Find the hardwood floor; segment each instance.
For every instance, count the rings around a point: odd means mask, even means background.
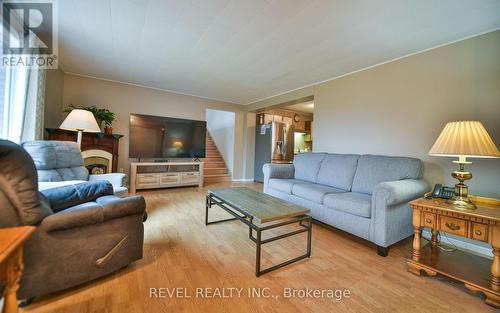
[[[254,276],[255,250],[253,242],[248,239],[248,230],[240,221],[204,226],[204,208],[206,188],[192,187],[141,192],[146,198],[149,217],[145,225],[144,259],[112,275],[88,284],[36,300],[22,311],[31,313],[118,312],[337,312],[494,312],[493,308],[484,304],[482,298],[473,295],[458,284],[442,278],[416,277],[406,271],[405,258],[410,255],[411,245],[409,239],[394,247],[386,258],[378,256],[374,245],[343,232],[314,224],[313,233],[312,257],[257,278]],[[276,256],[286,257],[293,253],[299,254],[305,248],[295,243],[305,243],[305,239],[292,237],[263,247],[263,265],[280,260]],[[296,288],[350,290],[351,296],[340,301],[331,298],[307,299],[284,297],[284,288]],[[196,298],[196,288],[211,288],[244,288],[240,297],[224,298]],[[192,298],[150,298],[150,288],[185,288]],[[248,297],[248,288],[270,288],[259,290],[272,297],[265,298]],[[212,211],[214,217],[225,217],[226,213],[214,207]],[[262,188],[260,184],[245,184],[258,190]],[[218,186],[229,186],[229,182]]]

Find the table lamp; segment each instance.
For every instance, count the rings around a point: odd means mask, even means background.
[[[78,132],[77,141],[79,147],[81,147],[82,135],[83,132],[101,132],[101,131],[94,116],[90,111],[79,109],[73,109],[68,115],[61,125],[60,124],[60,129],[70,130]]]
[[[452,161],[459,165],[459,170],[452,172],[451,176],[459,181],[455,186],[454,196],[447,201],[460,209],[474,209],[475,206],[468,197],[468,188],[464,181],[471,179],[472,175],[469,171],[465,171],[465,165],[473,164],[467,160],[467,157],[472,158],[496,158],[500,157],[500,153],[481,122],[477,121],[458,121],[447,123],[445,127],[430,150],[428,155],[437,156],[458,157],[458,161]]]

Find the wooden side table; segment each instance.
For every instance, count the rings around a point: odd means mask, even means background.
[[[23,246],[26,239],[35,231],[35,227],[29,226],[21,226],[23,227],[5,228],[0,230],[0,280],[5,286],[4,296],[5,298],[4,305],[2,313],[13,313],[18,312],[18,306],[16,294],[19,287],[19,282],[23,269],[23,263],[22,259],[23,251]]]
[[[419,276],[423,270],[429,276],[440,274],[464,283],[465,287],[474,292],[483,292],[486,297],[485,302],[500,309],[500,200],[483,198],[475,198],[477,207],[475,210],[461,210],[448,203],[443,199],[428,199],[420,198],[409,203],[413,211],[413,225],[414,229],[413,252],[411,259],[407,259],[408,271]],[[493,251],[493,260],[458,250],[452,252],[444,251],[438,248],[438,232],[444,232],[491,244]],[[430,242],[423,247],[421,243],[421,230],[424,226],[430,228],[432,234]]]

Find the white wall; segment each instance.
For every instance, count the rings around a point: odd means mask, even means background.
[[[453,185],[457,182],[449,175],[456,167],[450,158],[428,156],[428,152],[447,121],[466,120],[481,120],[496,144],[500,147],[500,57],[500,31],[494,32],[428,51],[350,75],[305,88],[251,105],[248,109],[256,109],[310,95],[314,95],[314,152],[326,152],[395,155],[417,157],[424,161],[424,177],[430,184],[441,183]],[[471,194],[500,198],[500,159],[473,159],[474,164],[469,167],[474,176],[468,183]]]
[[[500,30],[480,36],[418,54],[350,75],[288,93],[250,105],[247,109],[252,110],[312,95],[314,96],[314,152],[325,152],[394,155],[422,158],[424,165],[423,176],[430,184],[441,183],[452,186],[458,182],[449,175],[456,167],[450,158],[428,156],[428,152],[447,121],[464,120],[481,120],[496,144],[500,148],[500,57]],[[474,164],[467,167],[475,176],[468,182],[470,194],[500,198],[500,159],[473,159]],[[489,245],[450,235],[446,235],[458,246],[491,256]]]
[[[226,164],[231,176],[233,174],[234,162],[235,138],[235,113],[221,110],[207,109],[206,114],[207,128],[210,134]]]
[[[256,113],[247,113],[243,120],[245,126],[243,135],[244,147],[244,157],[242,161],[244,162],[244,179],[248,181],[254,181],[254,172],[255,150],[255,137],[256,117]]]
[[[472,39],[417,55],[319,85],[315,89],[315,135],[314,150],[347,153],[398,155],[420,158],[424,163],[424,178],[432,184],[441,183],[452,185],[458,183],[449,174],[458,167],[451,163],[452,158],[428,156],[428,152],[447,122],[461,120],[481,120],[495,142],[500,147],[500,57],[500,31],[494,33]],[[500,159],[471,159],[475,163],[467,168],[475,175],[468,183],[471,194],[500,198]]]
[[[44,110],[44,127],[49,128],[58,128],[63,120],[63,102],[64,80],[64,73],[59,69],[48,69],[46,72],[45,97]]]
[[[113,123],[114,132],[125,136],[119,142],[119,162],[118,167],[129,173],[130,161],[128,157],[129,133],[129,113],[134,113],[200,120],[205,120],[207,108],[217,109],[235,112],[237,116],[242,115],[243,108],[239,105],[213,100],[168,92],[160,90],[103,80],[64,74],[64,92],[63,103],[65,108],[69,103],[77,106],[86,105],[94,105],[108,109],[114,112],[117,120]],[[243,165],[239,164],[233,168],[233,177],[242,179],[244,171]],[[243,144],[240,139],[235,145],[236,154],[241,156],[243,149]],[[243,125],[236,123],[235,128],[236,139],[243,131]]]

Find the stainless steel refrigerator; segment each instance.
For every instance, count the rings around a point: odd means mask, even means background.
[[[254,181],[263,182],[264,178],[262,168],[265,163],[290,163],[293,161],[294,151],[294,126],[280,122],[273,122],[268,124],[256,126],[255,143]]]

